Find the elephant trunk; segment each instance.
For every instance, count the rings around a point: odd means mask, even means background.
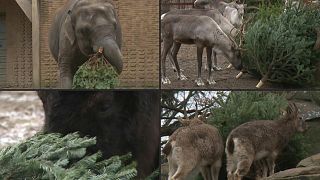
[[[96,44],[93,48],[94,52],[98,52],[99,48],[102,47],[104,55],[108,62],[114,67],[118,74],[122,74],[121,73],[123,69],[123,59],[122,54],[118,45],[112,38],[104,38]]]

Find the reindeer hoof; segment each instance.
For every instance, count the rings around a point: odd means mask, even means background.
[[[222,68],[218,66],[214,66],[212,67],[214,71],[221,71],[222,69]]]
[[[256,88],[261,88],[263,86],[264,82],[260,80],[258,84],[257,83]]]
[[[187,80],[187,77],[181,73],[179,79],[183,81]]]
[[[241,71],[236,77],[236,79],[242,78],[241,77],[244,73]]]
[[[204,86],[205,85],[202,79],[200,78],[199,78],[195,80],[195,82],[197,85],[197,86],[201,87],[199,86]]]
[[[167,84],[171,84],[171,82],[169,78],[165,77],[163,77],[162,80],[162,84],[165,84],[163,85]]]
[[[209,85],[212,85],[217,84],[215,83],[217,82],[212,79],[207,79],[207,81]]]

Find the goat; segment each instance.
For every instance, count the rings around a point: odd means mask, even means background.
[[[162,15],[161,18],[162,19],[167,15],[171,14],[172,15],[176,14],[177,15],[186,15],[203,16],[207,16],[212,18],[220,27],[223,31],[225,33],[229,36],[234,37],[239,33],[239,30],[234,27],[229,21],[229,20],[222,15],[217,9],[174,9],[176,10],[172,10],[167,13]],[[212,53],[214,62],[213,65],[213,70],[221,70],[221,68],[217,66],[217,63],[216,52],[214,49]],[[169,58],[175,72],[178,68],[174,66],[174,62],[172,58]],[[177,56],[179,49],[178,50],[174,52],[177,54],[172,54],[172,57],[173,57]],[[181,74],[182,78],[182,81],[186,79],[184,75]]]
[[[228,180],[239,180],[248,173],[252,165],[258,164],[262,170],[262,178],[265,178],[268,174],[271,175],[274,173],[275,161],[278,155],[287,144],[293,135],[298,132],[303,132],[307,130],[307,127],[305,121],[298,117],[298,109],[295,104],[289,104],[284,115],[277,120],[267,120],[253,121],[245,123],[232,130],[227,139],[225,152],[227,156],[227,164]]]
[[[169,167],[169,180],[181,180],[186,178],[192,171],[196,170],[196,171],[200,170],[202,175],[205,180],[218,180],[219,173],[221,166],[224,146],[223,144],[223,140],[217,128],[210,125],[206,124],[198,118],[193,118],[195,119],[180,120],[185,126],[178,129],[170,136],[169,140],[163,149],[163,153],[167,156]]]
[[[197,47],[198,75],[198,76],[195,82],[199,86],[205,85],[201,78],[202,58],[203,50],[206,46],[207,52],[207,60],[209,67],[209,76],[207,80],[209,84],[215,84],[215,81],[213,80],[211,68],[212,68],[212,62],[211,57],[213,48],[218,49],[227,57],[229,61],[235,68],[240,70],[242,69],[242,65],[240,57],[240,53],[237,46],[235,42],[226,35],[215,21],[211,18],[207,16],[178,15],[169,15],[164,16],[162,22],[161,21],[162,26],[161,26],[163,42],[163,50],[161,55],[162,71],[162,84],[169,84],[171,83],[169,79],[166,75],[166,68],[165,61],[169,51],[173,45],[172,54],[176,55],[182,43],[185,44],[195,44]],[[183,78],[181,75],[180,69],[177,61],[177,57],[173,55],[172,59],[173,58],[177,71],[177,75],[179,79]],[[169,52],[169,56],[172,55]]]

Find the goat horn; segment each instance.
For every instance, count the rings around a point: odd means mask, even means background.
[[[237,50],[243,51],[247,51],[247,49],[242,48],[238,47]]]
[[[198,106],[196,101],[196,107],[195,118],[198,118]]]
[[[186,106],[185,104],[184,111],[184,118],[187,118],[187,115]]]

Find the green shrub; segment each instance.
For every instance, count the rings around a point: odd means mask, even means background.
[[[263,9],[262,14],[258,15],[260,19],[256,20],[248,29],[244,39],[244,49],[246,49],[243,55],[243,64],[251,73],[259,77],[265,76],[266,80],[274,82],[304,86],[314,84],[316,83],[314,75],[316,69],[315,65],[319,59],[320,55],[318,51],[313,50],[316,40],[316,35],[315,28],[320,26],[320,9],[308,7],[301,8],[289,8],[285,13],[281,13],[279,16],[275,15],[267,17],[267,11]]]
[[[9,147],[5,148],[0,151],[0,179],[53,179],[65,180],[82,179],[93,179],[97,180],[110,179],[132,179],[137,175],[136,164],[135,162],[131,160],[131,154],[120,156],[114,156],[107,160],[103,160],[101,151],[92,155],[87,154],[87,148],[95,146],[96,142],[95,138],[81,137],[76,133],[63,136],[59,134],[39,134],[32,137],[25,142]]]
[[[81,66],[79,68],[74,77],[73,82],[73,88],[76,89],[112,89],[119,85],[119,81],[117,72],[114,69],[110,64],[106,62],[105,58],[101,57],[97,57],[95,56]]]

